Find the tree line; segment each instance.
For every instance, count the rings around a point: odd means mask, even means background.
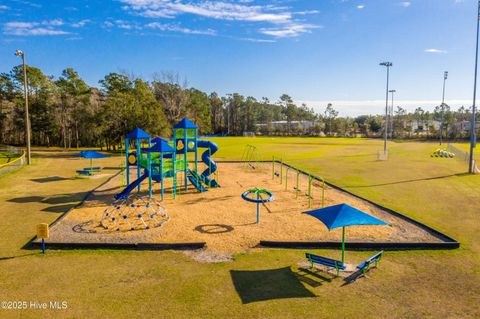
[[[199,126],[199,135],[216,134],[243,135],[247,132],[261,135],[356,136],[379,136],[384,125],[382,116],[367,115],[354,118],[340,117],[332,104],[328,104],[323,112],[317,113],[305,104],[297,105],[289,95],[283,94],[276,102],[265,98],[260,99],[235,93],[220,96],[214,92],[209,94],[187,85],[176,73],[163,73],[155,75],[151,82],[137,77],[120,73],[109,73],[99,81],[99,88],[89,86],[73,68],[66,68],[58,78],[46,75],[38,68],[27,65],[28,90],[32,145],[61,146],[65,148],[89,146],[98,146],[113,150],[122,145],[124,136],[136,127],[140,127],[154,136],[171,136],[172,126],[184,117],[188,117]],[[469,120],[469,110],[463,107],[453,112],[447,105],[437,107],[431,114],[418,107],[413,114],[398,106],[389,122],[392,136],[399,137],[439,136],[433,121],[443,118],[446,136],[463,137],[464,130],[454,130],[456,123]],[[9,72],[0,74],[0,144],[22,145],[24,141],[24,121],[23,70],[20,64]]]

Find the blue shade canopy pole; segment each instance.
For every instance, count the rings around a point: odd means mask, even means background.
[[[342,227],[342,257],[341,262],[342,260],[342,265],[344,265],[345,247],[345,227]]]

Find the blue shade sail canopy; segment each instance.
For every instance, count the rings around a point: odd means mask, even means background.
[[[137,127],[138,128],[136,128],[126,136],[126,138],[133,139],[146,139],[150,138],[150,135],[141,129]]]
[[[173,127],[176,129],[197,129],[198,127],[188,119],[187,118],[183,118],[183,119]]]
[[[340,204],[306,212],[303,213],[316,218],[319,220],[330,230],[337,228],[342,228],[342,241],[341,245],[342,249],[342,265],[344,265],[345,257],[345,226],[368,225],[389,225],[389,224],[381,220],[346,204]]]
[[[169,153],[174,151],[173,147],[168,144],[168,142],[160,138],[155,138],[156,142],[153,146],[147,149],[148,152],[156,152]]]
[[[105,155],[96,151],[92,150],[88,150],[86,151],[82,151],[77,155],[80,157],[82,157],[88,159],[105,158],[109,156],[107,155]]]
[[[319,209],[309,211],[304,213],[316,218],[325,224],[326,227],[330,230],[337,228],[349,226],[362,225],[389,225],[389,224],[375,217],[374,217],[346,204],[341,204],[339,205],[331,206]]]

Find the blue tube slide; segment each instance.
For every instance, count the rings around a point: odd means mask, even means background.
[[[215,180],[208,177],[212,174],[217,170],[217,164],[212,160],[210,156],[212,156],[218,150],[218,146],[214,143],[210,141],[198,140],[197,145],[198,148],[207,148],[207,150],[202,153],[201,157],[203,162],[207,165],[207,169],[202,172],[201,174],[207,185],[209,182],[211,187],[221,187]]]

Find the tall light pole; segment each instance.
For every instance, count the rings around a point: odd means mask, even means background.
[[[25,111],[25,133],[26,137],[27,159],[27,164],[30,165],[31,161],[31,154],[30,131],[29,109],[28,104],[28,85],[26,67],[25,58],[25,54],[24,52],[20,50],[16,50],[15,54],[18,58],[20,56],[22,57],[23,69],[24,91]]]
[[[387,142],[388,122],[388,103],[389,83],[389,68],[394,65],[393,64],[392,62],[384,62],[380,63],[380,66],[384,66],[387,68],[387,72],[386,91],[386,98],[385,115],[385,119],[384,138],[384,155],[388,154],[387,153]]]
[[[477,77],[478,55],[479,40],[480,6],[480,0],[478,1],[477,18],[476,43],[475,63],[474,78],[473,102],[472,105],[472,115],[470,135],[470,145],[469,168],[469,173],[474,173],[474,169],[473,152],[476,145],[476,135],[475,131],[476,123],[475,125],[476,115],[476,99]]]
[[[442,145],[443,139],[443,131],[444,121],[445,103],[444,104],[445,96],[445,84],[448,77],[448,71],[445,71],[444,74],[443,88],[442,95],[441,114],[440,133],[440,145]]]
[[[389,90],[389,93],[391,93],[391,101],[390,118],[390,124],[391,138],[393,141],[393,136],[394,126],[393,119],[394,101],[394,93],[397,91],[392,89],[393,90]]]

